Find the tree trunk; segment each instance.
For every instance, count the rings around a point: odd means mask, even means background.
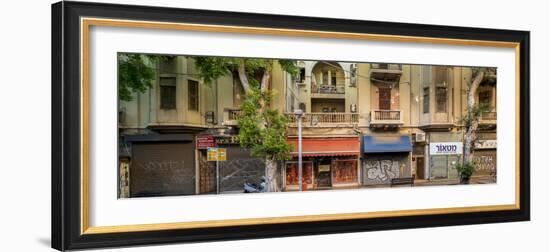
[[[245,93],[249,92],[250,91],[250,87],[246,73],[245,64],[245,60],[243,59],[241,59],[239,63],[238,71],[238,75],[242,86]]]
[[[269,158],[265,158],[265,168],[267,187],[267,192],[277,192],[279,191],[278,180],[277,165],[277,161],[273,159]]]
[[[479,123],[479,118],[475,118],[471,115],[471,122],[469,126],[466,130],[465,136],[464,151],[464,163],[471,163],[473,158],[472,152],[474,143],[476,136],[476,131],[478,127]],[[468,89],[467,96],[467,113],[473,113],[475,105],[475,95],[480,84],[484,76],[484,71],[479,70]]]

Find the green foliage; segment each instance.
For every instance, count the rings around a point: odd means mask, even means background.
[[[299,69],[296,65],[296,61],[292,60],[286,60],[280,59],[282,60],[278,60],[278,62],[283,70],[290,74],[292,76],[297,76],[299,73]]]
[[[286,143],[286,127],[287,119],[277,111],[269,108],[273,96],[271,91],[261,91],[259,85],[264,72],[272,70],[274,60],[268,59],[240,58],[204,57],[193,57],[201,79],[206,83],[208,83],[222,76],[229,75],[238,70],[240,65],[244,63],[244,65],[247,81],[250,85],[250,90],[247,90],[240,108],[243,112],[243,116],[238,119],[239,131],[239,141],[242,147],[251,149],[251,154],[256,157],[280,160],[284,160],[288,159],[292,146]],[[299,73],[294,60],[277,60],[282,69],[292,75]]]
[[[282,160],[288,160],[292,146],[286,143],[286,125],[287,121],[286,117],[277,110],[266,108],[262,108],[262,103],[269,104],[272,98],[271,92],[267,91],[263,92],[256,88],[252,88],[252,90],[245,95],[241,108],[243,112],[243,116],[238,119],[239,131],[239,139],[240,143],[243,148],[250,148],[252,156],[271,159]]]
[[[470,178],[475,171],[475,164],[472,162],[466,162],[468,163],[461,164],[457,164],[456,167],[457,171],[461,178],[466,179],[466,180]]]
[[[195,61],[195,65],[198,71],[200,77],[204,83],[209,84],[213,81],[223,76],[230,75],[233,71],[237,69],[238,65],[237,59],[232,58],[216,57],[192,57]]]
[[[479,118],[485,113],[489,113],[492,109],[492,108],[489,104],[485,103],[480,103],[482,104],[476,104],[470,107],[466,107],[466,113],[461,120],[463,124],[466,128],[470,128],[474,122],[479,120]]]
[[[173,56],[152,55],[140,54],[122,53],[118,55],[118,81],[119,79],[118,87],[119,99],[123,101],[132,101],[132,93],[142,93],[152,87],[152,82],[155,78],[156,69],[155,64],[162,60],[167,60],[173,58]]]
[[[142,93],[153,86],[151,82],[155,76],[155,70],[150,66],[150,62],[148,62],[146,56],[138,54],[118,54],[118,60],[119,70],[118,76],[119,82],[118,87],[119,99],[125,101],[132,101],[132,93]]]
[[[241,62],[244,62],[247,80],[252,87],[257,87],[259,85],[263,71],[271,71],[273,62],[273,60],[268,59],[246,58],[236,58],[197,56],[198,57],[190,57],[195,60],[195,64],[199,73],[199,77],[207,84],[209,84],[213,81],[223,76],[231,75],[235,71],[237,71]],[[295,64],[295,61],[291,60],[278,60],[277,62],[280,64],[283,70],[294,76],[298,73],[298,69]]]

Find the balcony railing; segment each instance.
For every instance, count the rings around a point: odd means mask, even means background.
[[[344,125],[352,126],[359,123],[359,113],[305,113],[302,118],[302,125],[306,127]],[[239,117],[243,116],[243,111],[239,109],[226,108],[224,111],[224,125],[231,126],[235,126],[239,123],[237,121]],[[295,115],[291,113],[286,113],[285,115],[287,118],[289,126],[296,126],[297,121]]]
[[[401,70],[401,65],[397,64],[379,63],[374,63],[372,64],[371,65],[371,69],[377,69],[394,70]]]
[[[373,126],[394,126],[403,124],[403,120],[401,111],[399,110],[382,110],[378,109],[376,110],[372,110],[370,116],[370,124]]]
[[[350,127],[359,122],[359,113],[305,113],[302,118],[302,125],[306,127],[322,126],[341,125],[349,125]],[[297,122],[295,115],[291,114],[286,114],[288,119],[289,124],[295,126]]]
[[[345,94],[345,86],[343,85],[312,85],[311,93],[328,94]]]
[[[237,119],[243,115],[243,111],[239,109],[235,108],[225,108],[224,111],[224,125],[237,125]]]
[[[480,123],[485,123],[485,124],[489,123],[493,124],[497,122],[496,121],[497,116],[496,112],[486,112],[481,114]]]

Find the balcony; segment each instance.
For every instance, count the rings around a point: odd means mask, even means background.
[[[370,75],[371,80],[383,82],[398,82],[402,74],[402,69],[401,65],[397,64],[378,63],[376,64],[371,64]]]
[[[401,65],[397,64],[379,63],[375,63],[371,64],[371,69],[386,70],[401,70]]]
[[[345,85],[341,84],[337,84],[339,85],[312,85],[311,92],[312,96],[310,97],[315,98],[345,98]]]
[[[482,114],[481,115],[479,122],[480,124],[485,125],[496,125],[496,121],[497,117],[496,112],[486,112]]]
[[[370,114],[370,126],[373,127],[398,127],[402,125],[403,121],[402,114],[400,110],[382,110],[376,109],[378,110],[372,110]]]
[[[359,120],[359,113],[305,113],[302,118],[302,127],[309,127],[326,126],[330,127],[339,126],[344,126],[351,127],[358,124]],[[297,127],[297,122],[296,117],[291,113],[286,114],[288,120],[289,126],[293,127]]]
[[[226,108],[224,109],[223,118],[223,125],[230,126],[234,126],[238,125],[237,119],[241,116],[243,115],[243,111],[237,108]]]

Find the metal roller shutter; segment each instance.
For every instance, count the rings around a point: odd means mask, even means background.
[[[136,197],[162,196],[175,195],[190,195],[195,194],[195,170],[193,144],[192,142],[180,142],[176,143],[135,143],[132,147],[132,160],[130,170],[130,197]]]

